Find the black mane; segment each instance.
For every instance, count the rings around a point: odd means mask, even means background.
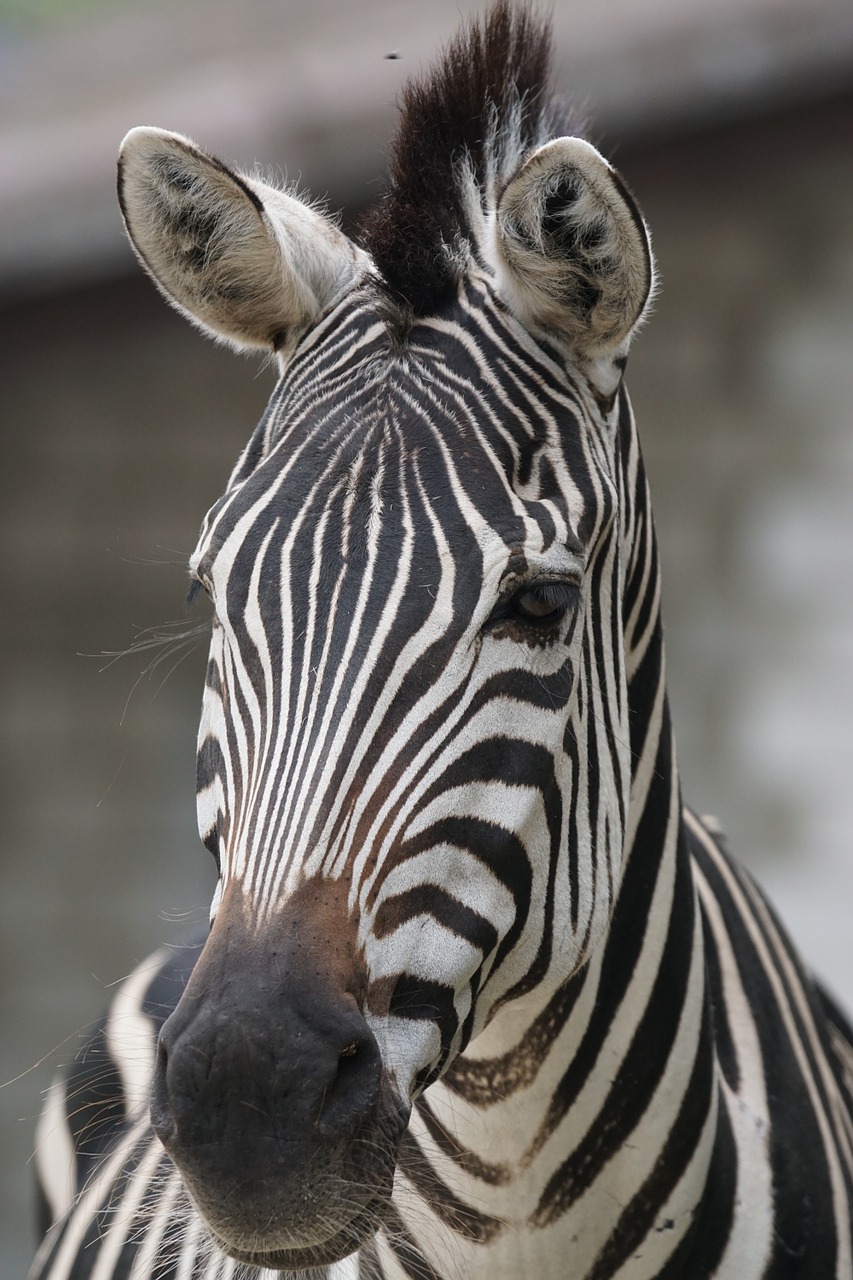
[[[467,264],[477,253],[475,234],[464,202],[464,171],[473,172],[482,208],[487,209],[527,152],[552,137],[579,130],[552,96],[549,84],[551,41],[550,23],[504,0],[500,0],[482,22],[465,26],[447,48],[443,58],[427,77],[410,80],[403,91],[400,125],[392,145],[387,189],[368,214],[361,235],[392,296],[418,316],[434,312],[456,289]]]

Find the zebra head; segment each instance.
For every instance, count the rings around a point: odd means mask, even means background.
[[[236,1258],[275,1268],[321,1265],[354,1251],[382,1218],[413,1099],[521,999],[538,1000],[580,973],[609,931],[628,837],[632,776],[631,669],[656,612],[643,593],[653,552],[636,508],[643,483],[622,376],[628,344],[652,292],[652,261],[644,223],[618,175],[588,142],[562,134],[544,90],[547,37],[528,17],[500,9],[454,44],[436,74],[408,89],[389,187],[356,246],[318,209],[255,178],[236,174],[177,134],[135,128],[121,147],[119,191],[127,228],[140,259],[170,301],[202,327],[237,346],[275,351],[281,375],[267,411],[205,523],[190,569],[215,608],[198,751],[198,823],[219,870],[210,937],[180,1005],[162,1032],[152,1120],[219,1244]]]

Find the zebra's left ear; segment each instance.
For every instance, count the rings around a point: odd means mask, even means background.
[[[594,358],[614,354],[626,346],[653,292],[654,270],[648,231],[634,199],[615,171],[590,143],[571,136],[549,141],[530,156],[509,181],[498,200],[495,221],[495,246],[498,285],[520,320],[561,332],[583,356]]]
[[[283,348],[291,336],[311,325],[364,268],[366,259],[330,219],[301,200],[260,181],[236,173],[181,135],[144,126],[130,131],[119,152],[118,195],[128,235],[142,264],[172,305],[205,330],[237,347]]]

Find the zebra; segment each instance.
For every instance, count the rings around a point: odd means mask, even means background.
[[[852,1278],[853,1034],[842,1013],[806,971],[759,889],[728,855],[718,830],[682,804],[665,682],[658,557],[641,452],[623,378],[630,341],[648,314],[656,283],[649,234],[632,194],[550,91],[548,24],[504,1],[461,31],[434,70],[405,89],[387,186],[354,243],[315,205],[223,165],[183,136],[148,127],[130,131],[119,155],[119,200],[135,253],[168,300],[214,338],[274,353],[280,377],[267,409],[204,524],[190,564],[191,594],[208,593],[214,614],[198,748],[198,827],[219,871],[207,941],[150,957],[118,989],[107,1015],[67,1075],[54,1083],[39,1126],[39,1168],[49,1227],[29,1280],[260,1280],[299,1275],[326,1280],[562,1279]]]

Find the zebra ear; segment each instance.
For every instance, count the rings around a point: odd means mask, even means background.
[[[239,175],[178,134],[146,127],[132,129],[121,145],[118,164],[118,195],[127,231],[139,259],[169,301],[203,329],[239,348],[264,347],[279,350],[293,332],[306,328],[351,283],[364,256],[328,218],[296,198],[262,182]]]
[[[593,357],[614,353],[627,342],[653,292],[654,270],[648,231],[633,198],[613,168],[588,142],[568,136],[547,143],[532,154],[508,182],[497,204],[495,230],[498,284],[514,311],[526,322],[562,332],[583,355]]]

